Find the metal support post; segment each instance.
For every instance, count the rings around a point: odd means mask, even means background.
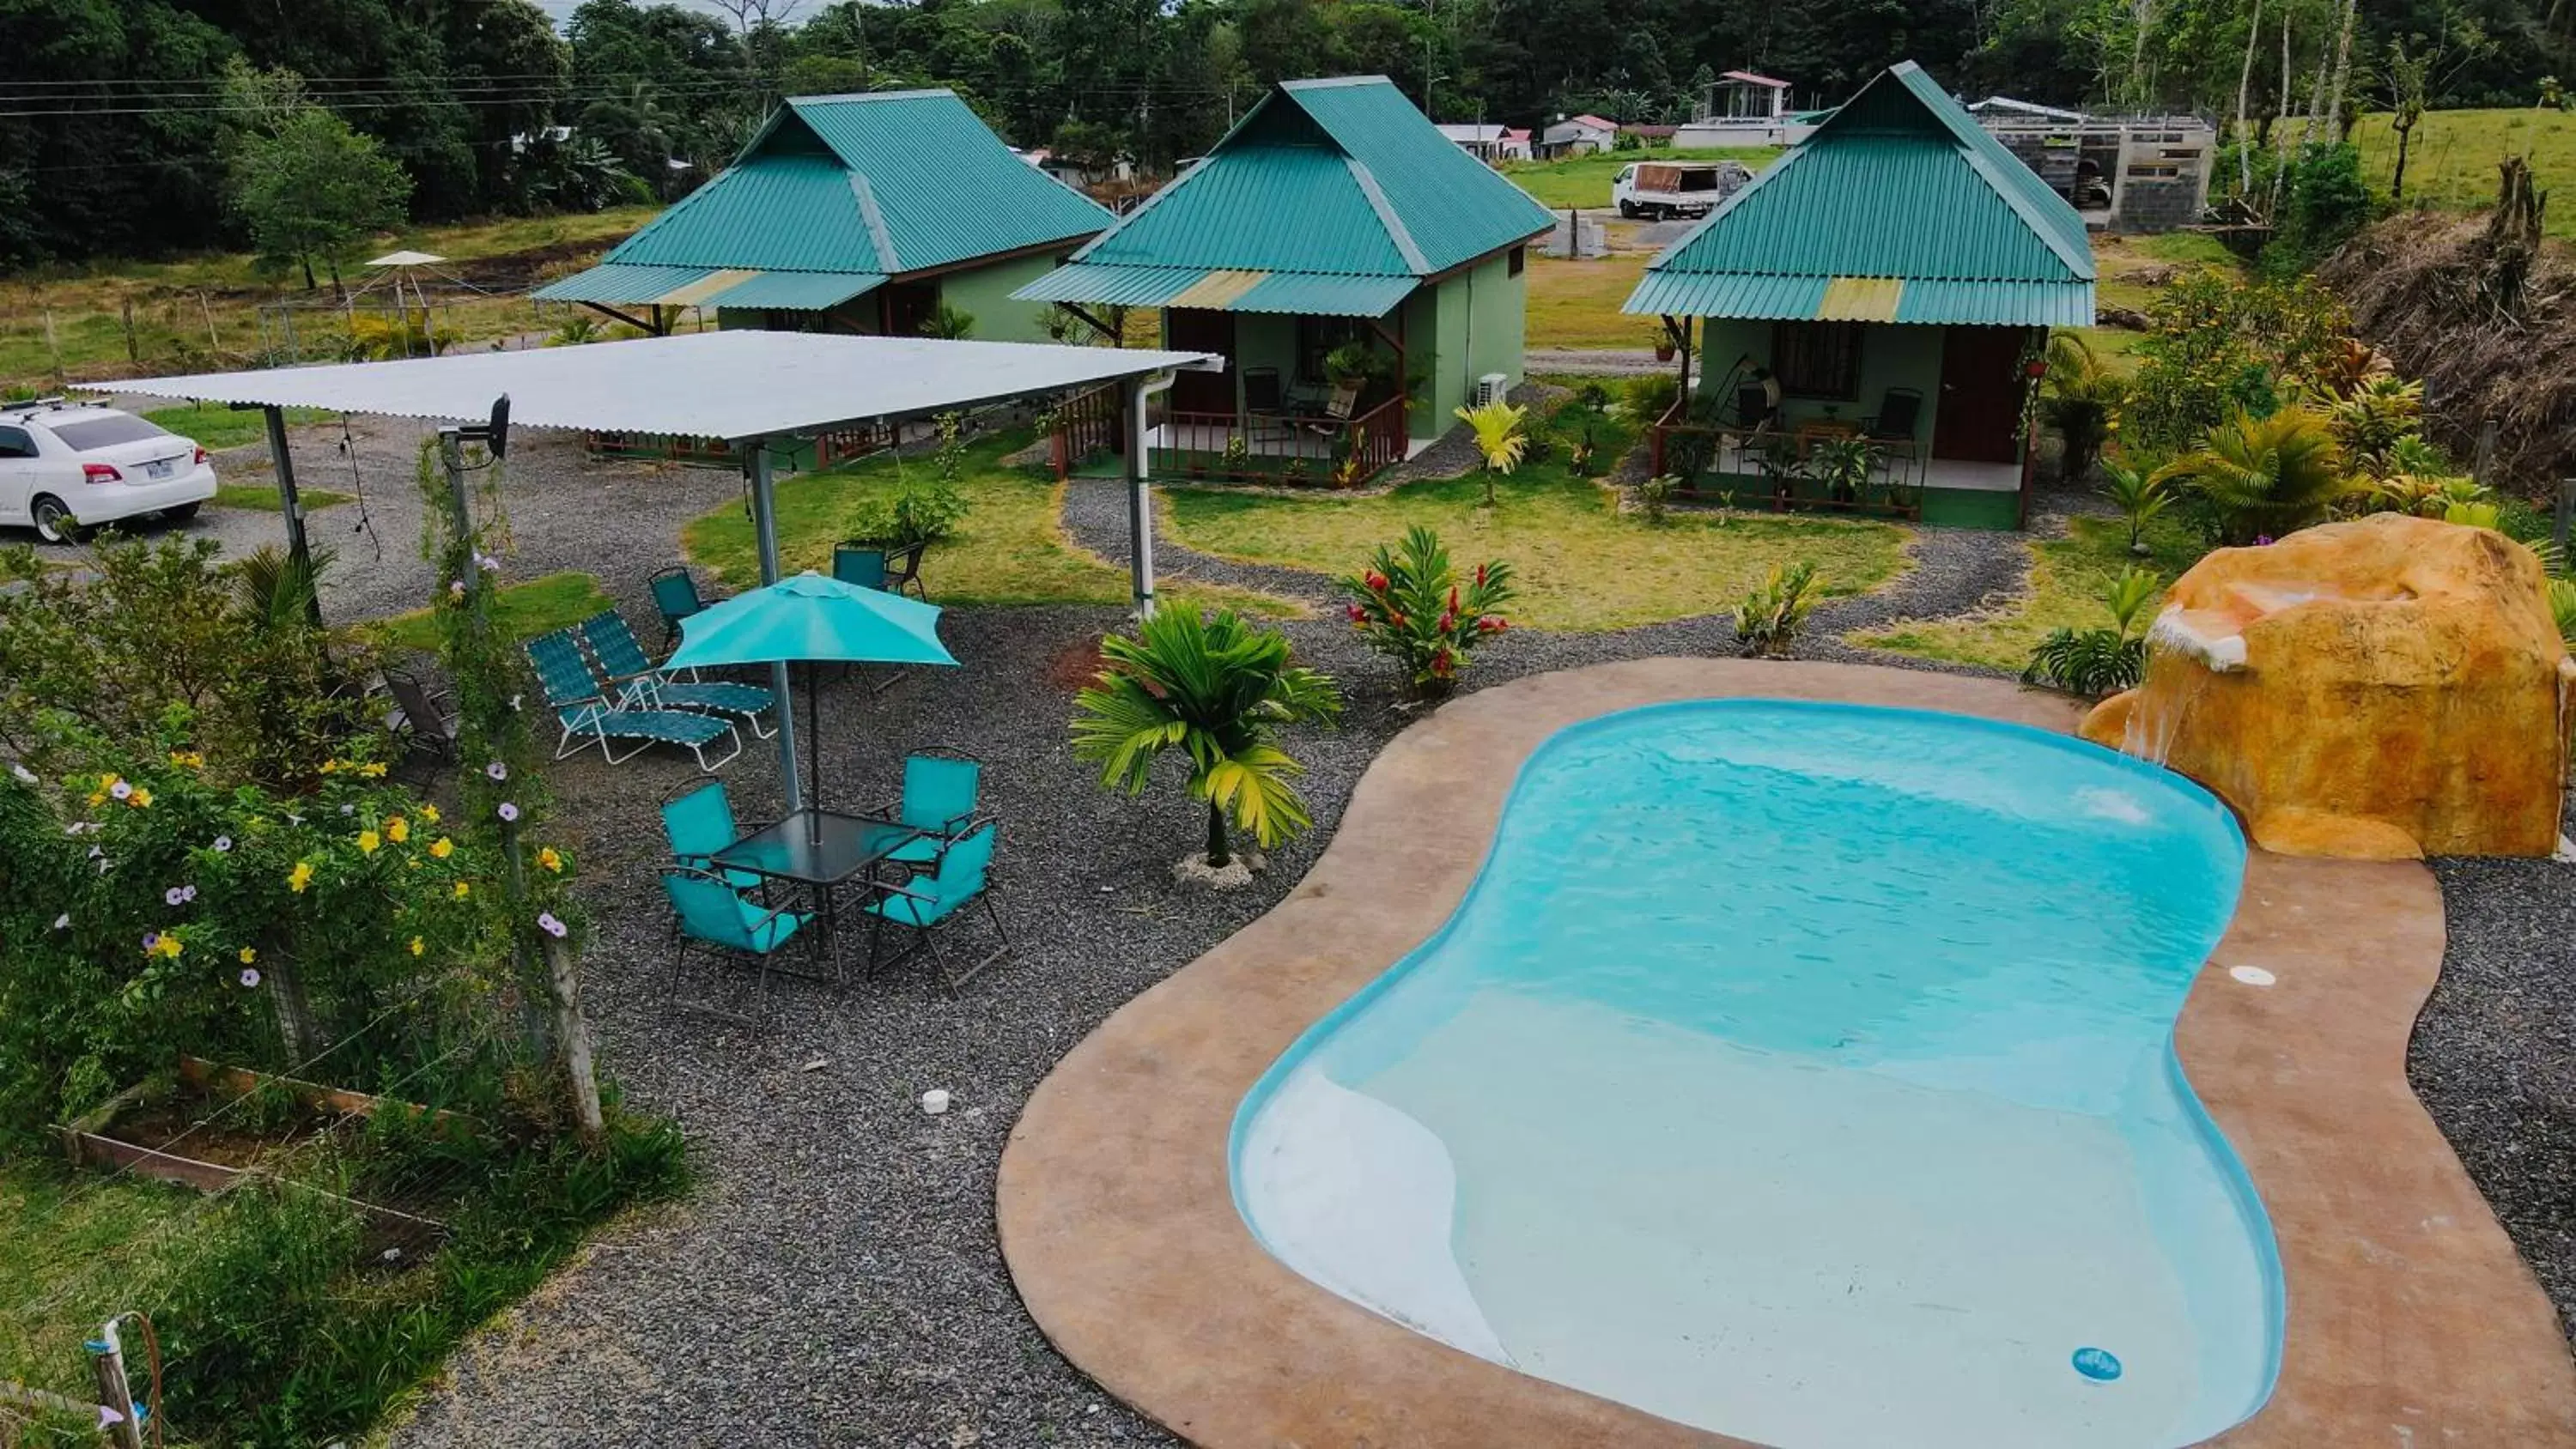
[[[1152,544],[1152,513],[1149,488],[1148,396],[1159,387],[1147,380],[1130,378],[1120,382],[1121,401],[1126,420],[1128,446],[1125,451],[1125,474],[1129,495],[1129,518],[1131,534],[1131,585],[1135,612],[1139,618],[1151,617],[1155,607]],[[1168,386],[1170,379],[1167,374],[1159,380],[1159,386]]]
[[[749,485],[762,586],[778,583],[781,576],[775,515],[772,465],[766,438],[746,439],[740,444]],[[807,807],[802,775],[797,767],[798,735],[791,701],[789,665],[781,661],[771,663],[771,692],[776,702],[776,736],[784,785],[786,811],[792,814]]]
[[[289,557],[303,578],[312,580],[312,558],[307,537],[304,510],[297,487],[282,406],[270,405],[263,408],[267,436],[281,508],[287,527]],[[321,625],[318,590],[315,586],[308,599],[308,611],[312,624]]]

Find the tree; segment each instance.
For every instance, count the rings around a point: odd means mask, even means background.
[[[1277,729],[1292,722],[1331,722],[1342,708],[1338,690],[1329,676],[1290,663],[1291,645],[1282,633],[1248,625],[1230,609],[1204,619],[1195,610],[1172,607],[1147,616],[1132,635],[1111,635],[1101,642],[1106,668],[1077,696],[1072,745],[1077,758],[1101,765],[1103,785],[1139,795],[1150,781],[1154,762],[1169,750],[1187,758],[1189,795],[1207,804],[1206,864],[1216,869],[1229,865],[1228,820],[1268,849],[1308,828],[1312,820],[1292,781],[1304,768],[1273,742]]]
[[[1482,467],[1485,507],[1495,507],[1494,476],[1514,472],[1526,452],[1528,440],[1524,430],[1528,408],[1499,399],[1476,408],[1459,407],[1454,413],[1471,428]]]
[[[411,181],[375,139],[360,135],[330,111],[307,107],[294,111],[273,130],[244,142],[232,168],[233,206],[242,217],[263,260],[300,265],[307,290],[316,287],[315,262],[324,263],[338,285],[338,262],[358,241],[402,222]]]
[[[2062,446],[2060,475],[2068,483],[2080,482],[2088,475],[2112,433],[2128,388],[2125,378],[2103,364],[2079,333],[2059,330],[2049,340],[2040,410],[2043,421],[2060,435]]]

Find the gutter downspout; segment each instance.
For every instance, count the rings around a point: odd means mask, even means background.
[[[1145,378],[1124,380],[1120,385],[1127,430],[1126,475],[1129,492],[1129,517],[1131,536],[1131,579],[1134,610],[1138,618],[1151,617],[1155,610],[1151,506],[1149,492],[1148,410],[1150,398],[1171,388],[1177,374],[1166,370]]]

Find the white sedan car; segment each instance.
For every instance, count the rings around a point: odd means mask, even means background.
[[[69,541],[82,529],[148,514],[181,521],[193,516],[217,491],[217,478],[204,449],[133,414],[98,406],[47,400],[34,403],[0,404],[0,525],[32,526],[47,542]]]

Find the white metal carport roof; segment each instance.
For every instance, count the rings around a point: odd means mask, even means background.
[[[486,418],[498,396],[509,395],[513,426],[645,433],[740,440],[817,432],[852,423],[915,417],[1002,400],[1181,370],[1221,370],[1222,360],[1206,354],[934,339],[736,330],[508,352],[466,352],[428,358],[121,381],[97,385],[103,390],[247,405],[313,407],[332,411],[463,422]]]

